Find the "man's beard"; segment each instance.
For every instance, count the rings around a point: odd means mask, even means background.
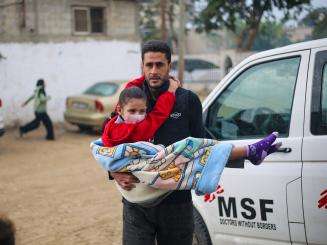
[[[163,77],[161,76],[152,76],[147,79],[148,85],[151,89],[158,89],[162,87],[162,85],[166,82],[164,81],[168,81],[168,76]],[[151,82],[152,78],[154,80],[158,80],[154,83],[156,84],[152,84]]]

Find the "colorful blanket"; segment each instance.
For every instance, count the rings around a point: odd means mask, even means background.
[[[229,157],[231,150],[233,146],[228,143],[222,143],[215,140],[207,139],[202,139],[189,137],[173,144],[167,147],[146,142],[127,143],[112,147],[103,147],[101,139],[95,141],[91,143],[92,154],[99,164],[106,170],[112,172],[129,172],[136,176],[140,181],[136,188],[129,191],[125,191],[117,185],[121,193],[128,201],[136,203],[145,203],[153,200],[163,195],[171,190],[187,190],[194,189],[197,195],[202,195],[213,192],[217,189],[220,177]]]

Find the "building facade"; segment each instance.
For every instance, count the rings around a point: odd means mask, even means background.
[[[0,0],[0,42],[53,42],[95,40],[110,40],[115,39],[133,41],[139,41],[138,20],[139,13],[137,1],[129,0]]]

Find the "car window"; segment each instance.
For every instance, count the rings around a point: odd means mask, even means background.
[[[290,58],[272,61],[256,65],[249,68],[242,73],[223,91],[209,108],[206,123],[206,128],[210,136],[220,140],[239,139],[262,137],[274,131],[278,131],[281,136],[288,136],[291,114],[294,91],[297,78],[300,61],[300,56]]]
[[[317,53],[315,61],[313,85],[311,116],[311,133],[318,135],[327,135],[327,51],[322,51]]]
[[[191,72],[194,70],[212,69],[216,69],[219,68],[218,66],[213,63],[206,61],[198,59],[185,59],[185,70]],[[178,61],[174,61],[173,60],[171,69],[173,70],[177,70],[178,68]]]
[[[192,59],[186,59],[185,62],[185,70],[188,70],[186,71],[191,72],[195,69],[196,69],[196,64],[194,60]]]
[[[111,83],[97,83],[89,88],[83,93],[85,94],[102,96],[109,96],[115,94],[119,86],[117,84]]]
[[[214,64],[213,63],[202,60],[198,60],[197,63],[197,69],[216,69],[219,67]]]
[[[178,68],[178,61],[173,61],[171,64],[171,69],[173,70],[177,70]]]

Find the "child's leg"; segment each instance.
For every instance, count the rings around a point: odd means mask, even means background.
[[[279,142],[273,145],[274,142],[278,136],[278,132],[273,132],[273,133],[269,135],[263,139],[255,143],[248,146],[247,159],[252,163],[256,165],[258,165],[263,161],[265,157],[272,153],[273,153],[281,146],[281,142]]]
[[[247,157],[247,152],[248,146],[239,146],[237,147],[233,147],[233,148],[230,155],[229,160],[235,160]]]
[[[233,148],[229,158],[230,160],[234,160],[242,158],[246,158],[251,161],[252,164],[258,165],[263,161],[265,157],[274,152],[281,146],[281,143],[273,144],[277,137],[278,137],[278,133],[274,132],[263,139],[253,144],[247,146],[235,147]]]

